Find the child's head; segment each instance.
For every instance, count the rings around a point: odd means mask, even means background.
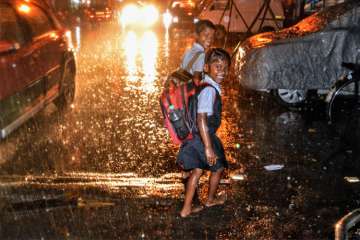
[[[206,49],[208,49],[211,45],[213,43],[215,31],[216,30],[215,26],[211,21],[207,20],[199,20],[195,25],[196,41],[200,44]]]
[[[205,70],[212,79],[218,83],[220,83],[227,77],[231,63],[231,59],[230,55],[223,49],[221,48],[212,48],[214,49],[210,49],[206,55],[205,62]]]

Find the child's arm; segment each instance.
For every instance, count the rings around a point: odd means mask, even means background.
[[[205,154],[209,165],[211,166],[216,164],[216,161],[217,157],[213,149],[213,148],[210,136],[208,131],[207,118],[207,113],[198,113],[197,116],[197,123],[200,134],[205,148]]]
[[[195,71],[193,75],[193,80],[195,84],[195,85],[199,85],[202,79],[202,72]]]

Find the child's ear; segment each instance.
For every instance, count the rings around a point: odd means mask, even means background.
[[[204,66],[204,72],[209,72],[209,66],[210,65],[206,64]]]

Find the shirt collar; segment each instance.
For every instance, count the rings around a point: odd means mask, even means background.
[[[205,74],[204,81],[204,82],[209,84],[215,88],[221,96],[221,88],[220,84],[219,84],[212,79],[208,74]]]
[[[200,44],[197,42],[194,43],[194,48],[201,51],[205,51],[204,47]]]

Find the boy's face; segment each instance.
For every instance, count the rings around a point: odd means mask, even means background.
[[[229,70],[228,62],[225,60],[221,60],[219,59],[206,66],[208,68],[206,69],[205,69],[214,81],[220,84],[226,78],[228,74]]]
[[[215,30],[207,27],[205,29],[198,34],[197,35],[197,39],[198,43],[199,43],[205,48],[203,49],[208,49],[212,45],[214,38]]]

